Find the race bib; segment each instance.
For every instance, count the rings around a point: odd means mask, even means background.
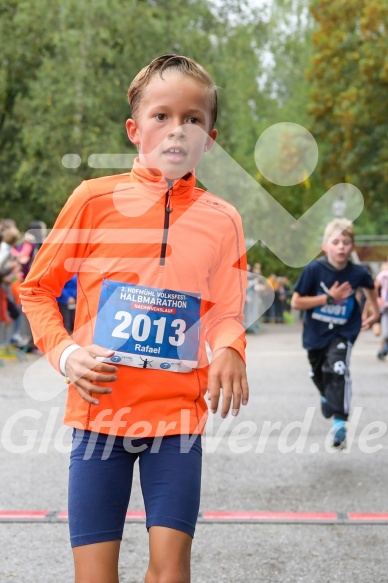
[[[346,324],[353,310],[355,300],[354,296],[350,296],[344,300],[340,303],[328,304],[314,308],[312,315],[313,319],[322,321],[334,325],[342,325]]]
[[[132,285],[103,279],[93,342],[116,352],[112,357],[98,360],[145,369],[157,369],[173,372],[190,372],[198,366],[198,359],[200,324],[200,294],[191,294],[171,290]]]

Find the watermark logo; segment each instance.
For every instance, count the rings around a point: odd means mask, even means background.
[[[251,420],[237,420],[232,415],[220,420],[211,415],[207,421],[202,439],[203,451],[207,454],[215,454],[220,447],[226,448],[233,454],[257,454],[272,453],[313,455],[326,453],[331,454],[338,452],[332,447],[333,435],[331,428],[322,438],[322,442],[318,443],[311,440],[310,431],[316,415],[321,415],[316,407],[307,407],[303,418],[286,422],[279,420],[264,420],[259,424]],[[60,407],[51,407],[46,415],[36,409],[29,408],[20,410],[9,417],[2,428],[1,443],[4,450],[13,454],[37,453],[41,455],[53,450],[59,453],[68,453],[81,441],[84,431],[79,424],[76,442],[72,445],[73,427],[60,425],[61,417]],[[154,454],[159,450],[161,439],[177,426],[177,422],[167,423],[161,420],[157,429],[158,437],[147,444],[143,441],[152,438],[152,426],[147,420],[134,422],[128,426],[127,417],[132,408],[127,407],[117,410],[112,417],[112,409],[102,410],[95,420],[91,433],[87,431],[88,441],[84,455],[87,460],[94,455],[98,432],[102,430],[111,434],[104,447],[102,459],[108,459],[113,450],[115,433],[124,429],[124,448],[133,453],[139,453],[149,446]],[[387,423],[381,420],[375,420],[364,425],[362,421],[363,407],[356,407],[348,424],[346,446],[341,453],[348,454],[357,450],[363,454],[376,454],[384,448],[382,441],[387,435]],[[196,434],[190,435],[190,411],[182,409],[180,422],[182,439],[181,453],[188,452],[196,440]],[[203,418],[202,428],[205,423]]]
[[[256,233],[248,233],[252,246],[261,240],[282,262],[291,267],[303,267],[318,255],[321,250],[318,234],[333,217],[333,209],[339,200],[344,206],[348,220],[353,221],[363,212],[364,200],[361,192],[356,186],[349,183],[340,183],[335,185],[322,195],[300,218],[296,219],[230,155],[217,142],[213,142],[211,147],[201,159],[196,169],[196,176],[207,189],[221,198],[228,200],[244,217],[244,208],[248,209],[255,214],[254,228]],[[314,137],[307,129],[297,123],[283,122],[271,126],[261,134],[257,141],[254,156],[258,170],[265,178],[274,184],[286,187],[291,187],[306,181],[316,168],[319,155],[318,146]],[[132,154],[92,154],[87,161],[90,167],[102,169],[131,169],[137,156]],[[81,158],[76,154],[66,154],[61,161],[66,168],[75,168],[81,164]],[[128,205],[117,210],[125,214],[139,211]],[[201,128],[194,126],[190,131],[205,133]],[[144,212],[149,209],[145,200]],[[118,191],[122,189],[123,185],[118,185]]]

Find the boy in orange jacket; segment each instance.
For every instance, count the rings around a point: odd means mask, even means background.
[[[244,239],[239,214],[229,203],[195,187],[194,168],[216,138],[217,96],[213,80],[199,64],[185,56],[167,55],[155,59],[136,76],[127,92],[133,116],[127,122],[128,137],[140,152],[131,173],[86,181],[77,188],[61,212],[53,230],[43,246],[21,290],[22,305],[31,323],[35,342],[70,384],[64,422],[75,427],[69,479],[69,522],[77,583],[118,583],[118,555],[131,488],[133,465],[138,458],[150,541],[150,560],[145,582],[190,582],[191,544],[199,507],[201,464],[201,438],[207,414],[206,391],[212,412],[217,412],[222,388],[222,416],[237,414],[241,403],[247,404],[248,390],[244,358],[245,338],[243,323],[244,291],[246,287]],[[75,329],[71,338],[64,328],[56,301],[64,284],[76,272],[78,281]],[[209,368],[204,343],[209,343],[214,357]]]

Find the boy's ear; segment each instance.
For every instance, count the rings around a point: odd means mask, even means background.
[[[212,147],[217,138],[218,130],[214,129],[209,133],[208,139],[207,137],[204,148],[204,152],[205,152],[209,151]]]
[[[126,129],[128,137],[131,142],[136,145],[140,144],[140,139],[138,130],[136,122],[132,119],[131,118],[126,121]]]

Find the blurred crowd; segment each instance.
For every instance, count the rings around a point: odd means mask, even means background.
[[[268,323],[289,323],[294,319],[291,312],[290,301],[292,290],[288,278],[282,275],[272,274],[267,278],[262,274],[260,262],[252,266],[248,264],[248,274],[246,299],[244,313],[245,326],[248,332],[253,333],[258,332],[259,328],[259,320]]]
[[[21,233],[14,219],[0,219],[0,329],[2,342],[7,341],[19,348],[28,349],[34,349],[28,325],[22,314],[19,293],[19,287],[29,271],[33,260],[46,236],[46,226],[44,222],[37,220],[30,223],[25,233]]]
[[[35,349],[31,336],[29,325],[21,310],[21,306],[19,294],[19,287],[28,273],[34,259],[47,235],[47,227],[43,221],[37,220],[30,222],[26,231],[22,233],[13,219],[0,219],[0,344],[8,343],[27,352]],[[62,315],[65,327],[70,335],[73,331],[76,301],[76,275],[66,283],[61,295],[57,300],[59,309]]]

